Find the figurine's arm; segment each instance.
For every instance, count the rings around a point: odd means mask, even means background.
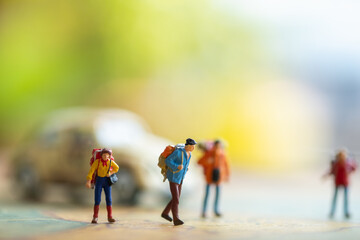
[[[190,161],[191,157],[190,156],[189,162],[187,164],[186,168],[185,173],[187,173],[190,163]]]
[[[118,172],[119,168],[119,166],[114,162],[116,161],[111,161],[111,165],[112,169],[109,173],[109,176],[117,172]]]
[[[178,166],[180,165],[176,164],[175,160],[180,157],[181,158],[182,151],[178,150],[175,150],[173,153],[168,156],[165,160],[166,165],[173,171],[174,171],[178,170]]]
[[[213,151],[206,151],[203,156],[199,159],[197,163],[200,165],[203,165],[201,166],[205,167],[209,164],[208,161],[211,156],[213,153]]]
[[[206,153],[198,160],[197,164],[204,166],[205,164],[205,162],[207,158],[207,154]]]
[[[350,172],[354,172],[357,168],[357,164],[355,160],[354,159],[351,163]]]
[[[225,159],[224,163],[225,162],[224,166],[225,164],[226,179],[227,182],[228,180],[230,175],[230,171],[228,162],[228,158],[226,154],[224,154],[224,161]]]
[[[331,165],[329,170],[324,175],[323,173],[322,179],[324,180],[335,173],[335,161],[333,161],[335,160],[331,161]]]
[[[95,160],[91,166],[91,167],[87,176],[87,180],[90,180],[91,181],[93,174],[95,171],[98,165],[98,161],[100,160],[96,159],[98,160]]]

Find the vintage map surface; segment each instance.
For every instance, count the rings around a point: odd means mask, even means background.
[[[9,206],[0,209],[0,233],[1,239],[26,238],[37,239],[154,239],[160,240],[165,239],[250,239],[322,239],[326,240],[337,239],[359,239],[360,233],[360,223],[339,221],[322,221],[305,219],[260,217],[252,216],[236,216],[236,214],[229,213],[222,218],[210,217],[206,219],[202,219],[192,212],[186,212],[181,215],[186,225],[176,227],[159,216],[160,209],[156,210],[150,210],[138,208],[114,208],[114,215],[117,220],[113,225],[106,222],[106,210],[103,205],[100,211],[99,224],[89,224],[91,217],[91,208],[79,208],[67,207],[49,211],[49,207],[23,206]]]

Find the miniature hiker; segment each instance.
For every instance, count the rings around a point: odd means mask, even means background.
[[[191,153],[194,149],[196,144],[195,140],[188,138],[185,143],[185,147],[173,147],[173,151],[170,155],[166,157],[165,162],[167,168],[166,172],[166,176],[169,182],[172,198],[163,211],[161,217],[171,222],[172,221],[175,226],[184,224],[184,222],[179,218],[178,209],[179,202],[183,180],[188,169],[189,164],[191,157]],[[169,215],[171,209],[173,220]],[[172,146],[168,146],[165,150],[166,151]]]
[[[206,186],[204,199],[203,204],[202,213],[202,217],[205,218],[206,216],[206,212],[209,190],[211,185],[215,185],[216,189],[216,192],[214,206],[214,212],[217,217],[220,217],[221,215],[218,209],[218,205],[220,192],[220,184],[224,181],[228,181],[229,175],[229,170],[227,157],[224,151],[222,144],[220,140],[216,140],[213,145],[209,148],[203,146],[200,148],[204,151],[204,155],[199,159],[198,164],[202,166],[204,170],[205,179],[207,183]]]
[[[108,149],[103,148],[100,153],[100,157],[93,162],[87,177],[86,187],[91,188],[91,181],[94,173],[96,170],[95,189],[95,198],[94,211],[93,218],[91,223],[97,224],[98,219],[98,215],[101,198],[101,194],[103,187],[105,192],[108,218],[108,222],[112,223],[116,221],[112,216],[112,208],[111,187],[110,176],[118,171],[119,169],[118,165],[112,160],[112,151]]]
[[[334,216],[336,205],[338,191],[339,187],[344,189],[344,214],[346,218],[350,218],[350,214],[348,208],[348,190],[349,182],[348,178],[349,174],[356,170],[356,166],[355,161],[353,161],[347,157],[347,152],[344,150],[340,150],[337,154],[335,160],[331,162],[331,167],[330,171],[326,174],[325,173],[324,177],[332,175],[334,176],[334,184],[335,186],[331,209],[329,217],[331,218]]]

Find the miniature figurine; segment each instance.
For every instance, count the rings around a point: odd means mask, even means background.
[[[91,223],[96,224],[98,220],[99,207],[101,200],[101,194],[103,187],[105,192],[108,218],[108,222],[112,223],[116,221],[112,216],[112,206],[111,189],[110,176],[115,173],[119,170],[119,166],[112,159],[112,151],[109,149],[103,148],[100,153],[100,158],[96,159],[92,164],[89,172],[87,176],[87,180],[86,185],[87,188],[91,188],[91,183],[94,171],[96,171],[95,188],[95,198],[94,211],[93,218]]]
[[[161,157],[165,158],[166,170],[166,177],[169,182],[172,198],[163,211],[161,217],[171,222],[176,226],[184,224],[184,222],[179,218],[178,209],[179,201],[181,193],[182,185],[185,175],[188,170],[189,164],[191,157],[191,153],[194,149],[197,142],[189,137],[186,142],[184,147],[178,145],[175,147],[171,146],[167,146],[165,150],[161,155],[159,159],[159,167],[160,165],[160,159]],[[170,209],[174,220],[169,216]]]
[[[332,175],[334,176],[334,182],[335,186],[331,209],[329,217],[331,218],[334,216],[336,205],[338,191],[339,187],[344,189],[344,214],[346,218],[350,218],[350,214],[348,208],[348,190],[349,182],[348,178],[349,174],[356,170],[356,165],[355,161],[348,158],[346,150],[342,149],[337,154],[335,160],[331,162],[331,170],[323,176],[326,177]]]
[[[224,151],[223,146],[220,140],[217,140],[212,143],[214,144],[206,143],[199,144],[200,149],[204,151],[204,155],[199,159],[198,164],[202,166],[204,171],[205,179],[207,183],[206,185],[204,201],[203,200],[202,217],[205,218],[206,216],[206,212],[209,190],[211,185],[215,185],[216,191],[214,206],[214,212],[217,217],[222,216],[218,209],[219,196],[220,192],[220,184],[224,181],[228,181],[229,177],[229,170],[227,157]]]

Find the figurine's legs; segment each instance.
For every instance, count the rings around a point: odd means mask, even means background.
[[[214,206],[214,211],[216,216],[220,217],[221,215],[218,210],[218,206],[220,191],[220,187],[217,183],[216,185],[216,192]]]
[[[172,203],[172,199],[171,199],[163,211],[162,214],[164,214],[168,215],[171,209]]]
[[[161,215],[161,217],[162,217],[167,220],[171,222],[172,222],[173,219],[169,216],[169,213],[171,209],[172,203],[172,199],[171,199],[163,211]]]
[[[338,188],[336,185],[333,197],[331,210],[330,215],[330,217],[333,217],[335,211],[337,198]]]
[[[100,205],[101,200],[101,196],[103,185],[103,178],[99,177],[97,177],[95,188],[95,192],[94,190],[95,196],[95,205]]]
[[[107,182],[105,185],[104,183],[104,188],[106,203],[107,206],[111,206],[112,204],[111,188]]]
[[[179,219],[178,210],[179,201],[181,190],[181,184],[177,184],[172,182],[170,182],[170,188],[172,196],[172,198],[171,209],[174,220],[174,225],[180,225],[184,223]]]
[[[350,214],[348,208],[348,187],[346,186],[344,186],[344,213],[347,219],[348,218],[350,217]]]
[[[179,191],[179,197],[180,199],[182,188],[182,181],[181,184],[180,183],[178,187]]]
[[[99,207],[101,200],[102,185],[103,183],[102,178],[98,177],[97,177],[95,185],[94,196],[95,197],[94,212],[93,216],[92,223],[97,223],[98,217]]]
[[[99,205],[94,205],[94,211],[92,223],[97,223],[99,209]]]
[[[109,179],[106,179],[105,183],[104,184],[104,189],[106,200],[107,210],[108,216],[108,220],[110,223],[115,222],[115,220],[112,216],[112,203],[111,190],[111,186],[109,184]]]
[[[162,213],[162,215],[168,215],[170,212],[172,205],[172,199],[171,199],[165,208]],[[181,194],[182,185],[181,183],[179,186],[179,198]]]
[[[202,216],[202,217],[206,217],[206,211],[208,198],[210,186],[210,184],[207,184],[206,186],[204,199],[203,203]]]

